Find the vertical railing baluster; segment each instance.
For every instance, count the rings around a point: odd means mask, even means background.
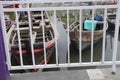
[[[15,12],[16,20],[17,31],[18,39],[19,49],[20,61],[22,67],[23,65],[23,60],[22,55],[23,57],[22,52],[22,48],[21,44],[20,31],[19,27],[18,16],[17,11]]]
[[[105,39],[106,35],[106,27],[109,25],[106,25],[107,21],[106,22],[107,16],[107,9],[105,7],[104,12],[104,17],[103,30],[103,39],[102,52],[102,63],[104,63],[105,55],[105,45],[106,47],[105,43],[106,37]]]
[[[68,36],[67,34],[68,38],[68,64],[70,64],[70,49],[69,45],[70,41],[69,34],[69,16],[70,18],[69,14],[69,10],[67,10],[67,26]]]
[[[35,58],[34,55],[35,57],[34,52],[33,42],[32,38],[33,40],[32,31],[32,26],[33,28],[32,22],[31,11],[29,9],[29,4],[27,4],[28,12],[27,10],[28,16],[29,27],[30,35],[29,33],[30,39],[30,47],[31,45],[32,58],[33,66],[35,66]]]
[[[55,43],[56,51],[55,49],[56,53],[56,65],[58,65],[58,49],[57,45],[58,47],[57,38],[56,32],[57,34],[57,27],[56,29],[57,25],[57,21],[56,14],[56,10],[54,10],[54,16],[53,14],[54,20],[54,25],[55,29],[54,27],[55,31],[54,30],[55,38]]]
[[[92,10],[92,26],[91,39],[91,63],[93,63],[93,51],[94,39],[94,14],[95,10],[93,8]]]
[[[43,38],[44,50],[44,57],[45,65],[47,65],[47,61],[46,54],[46,50],[45,37],[45,26],[44,15],[43,11],[41,11],[42,17],[42,28]]]
[[[79,63],[83,62],[82,61],[82,9],[80,9],[79,12]]]
[[[118,6],[116,16],[115,29],[114,37],[114,41],[113,45],[114,47],[113,48],[113,52],[112,63],[113,61],[112,70],[113,75],[116,71],[116,62],[117,54],[118,42],[118,38],[119,28],[120,24],[119,26],[120,22],[120,0],[118,2]]]

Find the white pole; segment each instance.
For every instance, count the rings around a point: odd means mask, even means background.
[[[113,58],[112,62],[113,60],[112,70],[112,74],[115,74],[116,70],[116,61],[117,53],[117,49],[118,43],[117,45],[118,39],[119,26],[120,16],[119,18],[120,12],[120,0],[119,0],[118,5],[116,17],[115,29],[114,38],[114,42],[113,47],[114,45],[113,50]]]
[[[94,42],[94,17],[95,9],[92,9],[92,25],[91,38],[91,63],[93,63],[93,54]]]
[[[69,45],[70,41],[69,36],[69,20],[70,16],[69,15],[69,10],[67,10],[67,23],[68,35],[67,34],[68,38],[68,64],[70,64],[70,50]]]
[[[58,45],[57,40],[57,36],[55,34],[55,43],[56,51],[55,49],[56,53],[56,65],[58,66],[59,65],[58,62],[58,50],[57,43]],[[57,28],[56,30],[57,25],[57,21],[56,14],[56,10],[54,10],[54,12],[53,16],[54,20],[55,32],[54,34],[58,33],[57,32]]]
[[[20,34],[19,26],[18,17],[17,10],[15,13],[16,19],[16,21],[17,25],[16,23],[17,31],[18,41],[20,54],[20,62],[21,66],[23,66],[23,62],[22,53],[21,41]]]
[[[103,37],[102,50],[102,63],[104,63],[105,59],[105,45],[106,47],[105,42],[106,32],[106,28],[107,24],[106,26],[107,20],[106,21],[107,15],[107,8],[105,8],[104,11],[104,23],[103,27],[104,25],[103,30]]]
[[[80,9],[79,12],[79,36],[80,34],[79,43],[79,63],[82,63],[82,24],[81,26],[82,22],[82,9]]]

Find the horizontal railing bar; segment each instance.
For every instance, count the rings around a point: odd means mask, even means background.
[[[4,12],[8,12],[21,11],[29,11],[27,10],[31,11],[35,11],[46,10],[50,11],[51,10],[73,10],[86,9],[98,9],[111,8],[118,8],[118,5],[98,5],[94,6],[68,6],[62,7],[64,6],[58,7],[43,7],[35,8],[37,7],[31,8],[4,8]]]
[[[11,70],[15,70],[26,69],[30,69],[43,68],[55,68],[68,67],[83,67],[87,66],[85,67],[90,66],[100,66],[111,65],[114,63],[110,61],[106,61],[106,62],[103,63],[105,64],[101,64],[101,62],[93,62],[92,64],[89,62],[80,63],[76,63],[64,64],[65,63],[57,65],[55,64],[39,65],[31,66],[32,65],[24,66],[11,66]],[[116,60],[116,64],[120,64],[120,61],[117,62]]]
[[[0,4],[23,4],[23,3],[66,3],[66,2],[96,2],[96,1],[101,1],[101,0],[25,0],[25,1],[0,1]],[[102,0],[102,2],[107,0]],[[107,1],[108,1],[108,0]]]

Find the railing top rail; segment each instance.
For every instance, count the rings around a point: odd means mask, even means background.
[[[43,7],[35,8],[37,7],[33,8],[35,7],[31,8],[33,7],[25,8],[4,8],[5,13],[7,10],[7,12],[16,11],[25,11],[29,10],[30,11],[43,10],[74,10],[87,9],[103,9],[112,8],[116,8],[120,5],[98,5],[100,6],[94,5],[96,6],[92,5],[94,6],[73,6],[65,7],[67,6],[55,7]]]
[[[35,2],[40,3],[60,3],[73,2],[92,2],[101,1],[102,2],[107,1],[111,1],[112,2],[117,0],[22,0],[20,1],[0,1],[0,4],[11,4],[16,3],[14,4],[18,4],[22,3],[20,4],[25,3],[37,3]],[[119,1],[120,0],[118,0],[118,1]]]

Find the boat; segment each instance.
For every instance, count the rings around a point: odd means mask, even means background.
[[[23,22],[20,19],[19,22],[19,26],[20,38],[21,46],[19,44],[19,42],[17,34],[17,29],[16,24],[13,24],[7,33],[8,40],[11,56],[11,62],[12,66],[17,66],[22,65],[19,63],[21,63],[20,56],[20,54],[21,56],[20,51],[22,54],[23,61],[23,65],[33,65],[32,58],[31,42],[33,42],[33,52],[35,60],[35,65],[44,64],[45,62],[44,53],[44,49],[45,47],[46,55],[46,62],[47,62],[51,59],[53,52],[54,54],[55,44],[55,40],[56,42],[55,36],[56,34],[57,36],[57,40],[58,38],[57,32],[55,35],[54,33],[54,26],[50,20],[48,14],[47,16],[47,12],[44,12],[45,17],[44,20],[43,18],[44,22],[40,21],[40,20],[39,18],[39,23],[34,24],[33,22],[32,27],[32,41],[31,39],[29,35],[30,35],[29,32],[29,25],[27,21]],[[45,31],[44,36],[45,34],[45,45],[44,47],[43,39],[43,35],[42,26],[43,28],[42,24],[44,24]],[[32,72],[34,71],[36,71],[39,69],[29,69],[31,70],[26,70]],[[36,20],[34,22],[38,21],[38,19],[34,19]],[[34,18],[33,15],[32,16],[31,14],[32,18]],[[20,46],[21,47],[21,52],[20,49]],[[33,12],[35,16],[35,14],[33,11],[32,14]]]
[[[6,31],[8,31],[12,25],[13,23],[9,16],[10,15],[5,15],[5,21]]]
[[[108,13],[107,17],[108,25],[109,26],[107,31],[109,34],[113,34],[115,30],[115,23],[116,17],[116,13]]]
[[[19,4],[4,4],[3,8],[19,8]]]
[[[77,21],[73,23],[74,24],[70,26],[70,39],[72,43],[73,41],[73,45],[74,43],[77,48],[79,51],[79,41],[82,40],[82,42],[81,49],[84,50],[90,46],[91,44],[91,39],[92,41],[91,36],[91,30],[88,30],[84,29],[84,24],[82,27],[82,32],[81,30],[82,36],[81,34],[81,38],[80,40],[79,26],[80,25],[78,21]],[[94,44],[101,40],[103,36],[103,21],[98,21],[97,26],[96,24],[96,29],[94,31],[94,36],[93,41],[94,39]],[[107,31],[107,27],[106,25],[106,29]]]
[[[107,16],[108,28],[107,33],[112,37],[110,38],[114,37],[115,29],[116,16],[116,13],[109,13]],[[120,35],[118,35],[118,39],[120,42]],[[120,34],[120,27],[119,30],[118,34]]]
[[[113,1],[107,0],[109,1],[101,1],[91,2],[93,1],[89,2],[82,2],[79,4],[84,5],[116,5],[117,3],[117,1],[115,0],[111,0]]]
[[[108,1],[102,2],[104,1],[99,1],[96,3],[94,4],[101,5],[116,5],[117,3],[117,1],[113,0],[115,1]]]

